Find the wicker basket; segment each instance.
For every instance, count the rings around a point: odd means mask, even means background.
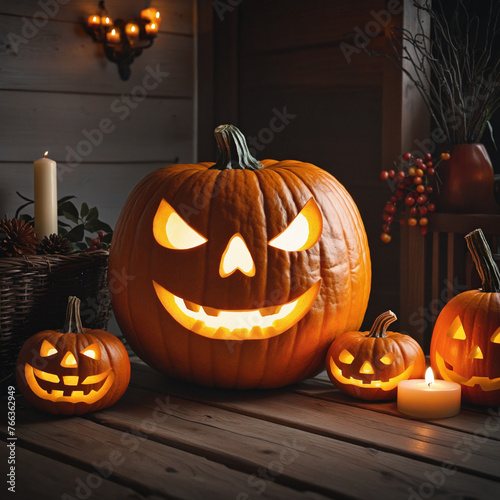
[[[25,340],[34,334],[45,329],[60,329],[64,324],[68,296],[74,295],[81,299],[81,315],[84,326],[91,328],[106,329],[111,307],[107,279],[108,251],[100,250],[92,252],[86,252],[62,255],[26,256],[0,259],[0,363],[1,381],[13,374],[17,355]]]

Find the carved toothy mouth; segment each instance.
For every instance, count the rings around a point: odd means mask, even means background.
[[[64,402],[77,403],[82,402],[88,404],[93,404],[104,396],[108,391],[112,385],[114,380],[114,374],[110,368],[101,374],[88,376],[81,382],[82,390],[72,390],[72,387],[78,386],[79,376],[60,376],[33,368],[30,364],[26,363],[25,368],[25,374],[26,380],[30,388],[39,398],[55,402]],[[63,389],[50,388],[44,389],[37,380],[41,380],[55,384],[60,382],[63,378]],[[101,387],[97,390],[89,388],[91,385],[95,384],[104,381]]]
[[[401,381],[409,378],[414,368],[414,363],[411,364],[404,372],[397,376],[389,379],[387,381],[379,380],[366,380],[353,378],[352,376],[348,378],[342,375],[342,371],[331,358],[330,360],[330,365],[331,371],[336,380],[343,384],[352,385],[365,388],[376,388],[388,391],[395,389]]]
[[[319,280],[298,298],[282,305],[250,310],[221,310],[199,305],[180,298],[167,290],[153,280],[153,284],[157,295],[162,305],[173,318],[186,329],[203,336],[214,339],[235,340],[258,340],[274,337],[286,331],[303,318],[311,308],[317,297],[321,284],[321,280]]]
[[[455,382],[462,385],[473,387],[478,384],[483,391],[500,390],[500,377],[496,378],[492,378],[479,376],[474,376],[469,379],[461,376],[454,371],[453,370],[453,366],[446,362],[436,351],[436,364],[440,373],[444,380]]]

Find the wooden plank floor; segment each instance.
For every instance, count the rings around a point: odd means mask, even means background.
[[[157,499],[161,498],[217,500],[358,498],[363,499],[492,499],[500,497],[500,414],[498,408],[483,409],[464,407],[458,417],[432,421],[413,420],[398,414],[395,403],[365,403],[343,395],[332,386],[324,374],[289,388],[270,391],[242,391],[212,390],[172,381],[140,363],[133,363],[131,384],[123,398],[111,408],[81,417],[55,417],[33,410],[20,396],[17,400],[16,492],[19,499]],[[5,450],[6,428],[2,421],[0,434]]]

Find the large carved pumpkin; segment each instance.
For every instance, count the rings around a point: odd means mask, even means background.
[[[69,297],[65,325],[62,330],[46,330],[38,333],[27,340],[19,353],[16,366],[16,372],[18,385],[26,400],[39,409],[53,414],[78,415],[108,407],[120,399],[128,385],[130,377],[130,361],[125,347],[117,337],[106,331],[86,329],[82,327],[79,311],[80,301],[77,297]]]
[[[430,355],[433,369],[438,372],[443,379],[461,384],[463,401],[479,405],[500,406],[500,272],[492,257],[490,250],[480,228],[466,236],[467,243],[482,281],[482,288],[461,293],[449,301],[438,316],[432,335]]]
[[[112,286],[113,308],[120,327],[135,352],[151,366],[171,376],[210,386],[244,388],[267,388],[283,386],[316,374],[323,366],[326,351],[334,338],[345,331],[359,328],[367,306],[371,277],[369,251],[362,221],[353,200],[334,177],[312,164],[290,161],[265,160],[260,164],[249,154],[244,137],[235,127],[226,125],[216,128],[216,137],[221,153],[219,162],[170,166],[151,172],[130,194],[117,223],[110,254],[110,276],[125,276],[122,286]]]

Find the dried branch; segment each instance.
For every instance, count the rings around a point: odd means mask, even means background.
[[[448,142],[453,144],[479,142],[492,116],[500,106],[500,1],[489,0],[487,15],[479,16],[477,12],[478,3],[470,0],[458,0],[456,9],[451,17],[446,14],[439,0],[434,0],[435,7],[431,7],[429,0],[415,0],[414,5],[417,10],[418,31],[414,33],[398,26],[391,30],[390,46],[393,53],[378,53],[366,51],[372,55],[386,57],[407,75],[422,97],[436,125],[441,128]],[[428,17],[431,22],[431,36],[426,35],[423,17]],[[408,62],[411,69],[406,68]]]

